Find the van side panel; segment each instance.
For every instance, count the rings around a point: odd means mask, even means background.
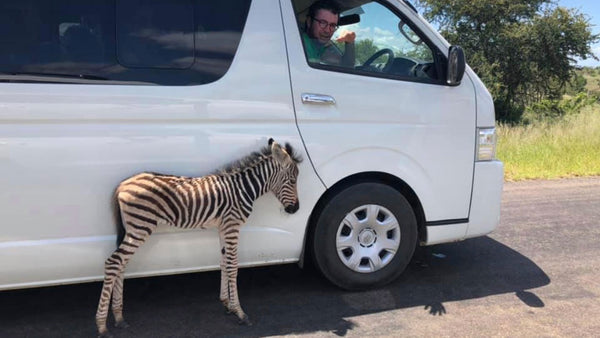
[[[110,208],[113,191],[121,180],[141,171],[150,171],[189,176],[205,175],[266,145],[270,136],[280,143],[288,142],[307,160],[297,129],[290,94],[290,82],[278,0],[253,1],[237,54],[227,74],[215,83],[199,86],[157,86],[0,83],[0,213],[3,217],[0,227],[0,289],[100,280],[103,275],[104,261],[115,248],[116,229]],[[301,208],[295,215],[285,214],[276,198],[269,194],[258,200],[247,226],[242,228],[239,251],[241,266],[297,261],[300,255],[306,223],[313,206],[325,189],[306,160],[301,165],[298,185]],[[215,230],[175,231],[171,229],[159,229],[134,257],[128,267],[126,276],[140,276],[215,269],[219,266],[218,236]]]

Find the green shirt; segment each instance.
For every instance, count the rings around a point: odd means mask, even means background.
[[[306,52],[309,62],[314,62],[318,63],[321,61],[321,57],[325,51],[327,47],[324,45],[322,45],[310,38],[307,33],[303,32],[302,37]]]
[[[302,32],[302,38],[306,53],[309,63],[315,63],[349,67],[354,67],[355,59],[355,52],[354,43],[345,43],[345,51],[343,54],[337,46],[331,42],[324,44],[319,43],[318,40],[310,38],[306,32]]]

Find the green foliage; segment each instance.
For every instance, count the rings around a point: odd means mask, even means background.
[[[581,72],[577,71],[575,71],[572,77],[568,83],[567,82],[566,90],[566,94],[571,95],[576,95],[580,93],[586,92],[586,89],[587,81],[585,77]]]
[[[425,48],[424,49],[425,45],[418,46],[424,48],[413,48],[404,53],[400,54],[404,57],[413,58],[411,59],[419,60],[423,62],[433,62],[434,59],[430,48]]]
[[[504,121],[519,122],[526,107],[544,100],[560,100],[572,78],[574,71],[573,64],[576,57],[585,59],[593,56],[590,45],[599,40],[599,36],[592,34],[590,23],[586,16],[573,9],[558,7],[552,0],[417,0],[426,17],[440,26],[443,35],[453,44],[462,45],[469,63],[486,85],[495,99],[497,118]],[[553,108],[546,101],[544,108]]]
[[[363,65],[365,61],[380,49],[373,43],[375,42],[371,39],[357,39],[355,43],[355,65]],[[335,41],[332,42],[342,51],[346,50],[345,49],[345,44]]]
[[[565,116],[579,113],[584,107],[593,105],[597,100],[585,93],[580,93],[572,97],[566,97],[560,100],[544,99],[538,102],[532,104],[526,107],[522,120],[525,124],[529,124],[543,121],[550,122],[557,120]]]
[[[356,63],[361,66],[365,61],[382,48],[377,46],[372,39],[358,39],[355,44]],[[426,62],[432,62],[433,56],[430,49],[424,46],[421,48],[412,47],[405,50],[400,50],[396,49],[392,51],[397,56],[407,57]],[[388,55],[384,54],[374,62],[374,63],[387,61]]]
[[[374,43],[372,39],[361,39],[356,41],[355,45],[355,49],[356,61],[358,64],[362,65],[367,59],[378,51],[378,47]]]

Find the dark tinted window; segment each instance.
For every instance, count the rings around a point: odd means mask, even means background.
[[[193,3],[188,0],[171,0],[167,3],[163,0],[132,0],[117,2],[117,52],[119,63],[125,66],[131,67],[170,68],[182,69],[191,67],[194,62],[194,12]]]
[[[251,0],[224,1],[216,2],[201,0],[34,0],[1,0],[0,6],[0,81],[30,81],[102,83],[102,79],[120,82],[133,82],[166,85],[196,85],[215,81],[226,73],[234,57],[248,13]],[[22,74],[39,75],[33,79]],[[46,80],[43,75],[53,75]]]
[[[104,1],[42,1],[20,0],[3,0],[0,4],[0,60],[0,70],[4,72],[22,72],[62,73],[72,71],[78,73],[82,70],[92,71],[114,64],[114,15]]]

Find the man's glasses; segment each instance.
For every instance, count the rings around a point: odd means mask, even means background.
[[[330,28],[328,29],[334,30],[334,31],[338,29],[338,25],[336,24],[327,22],[327,21],[315,18],[312,18],[313,21],[317,22],[320,28],[323,29]]]

